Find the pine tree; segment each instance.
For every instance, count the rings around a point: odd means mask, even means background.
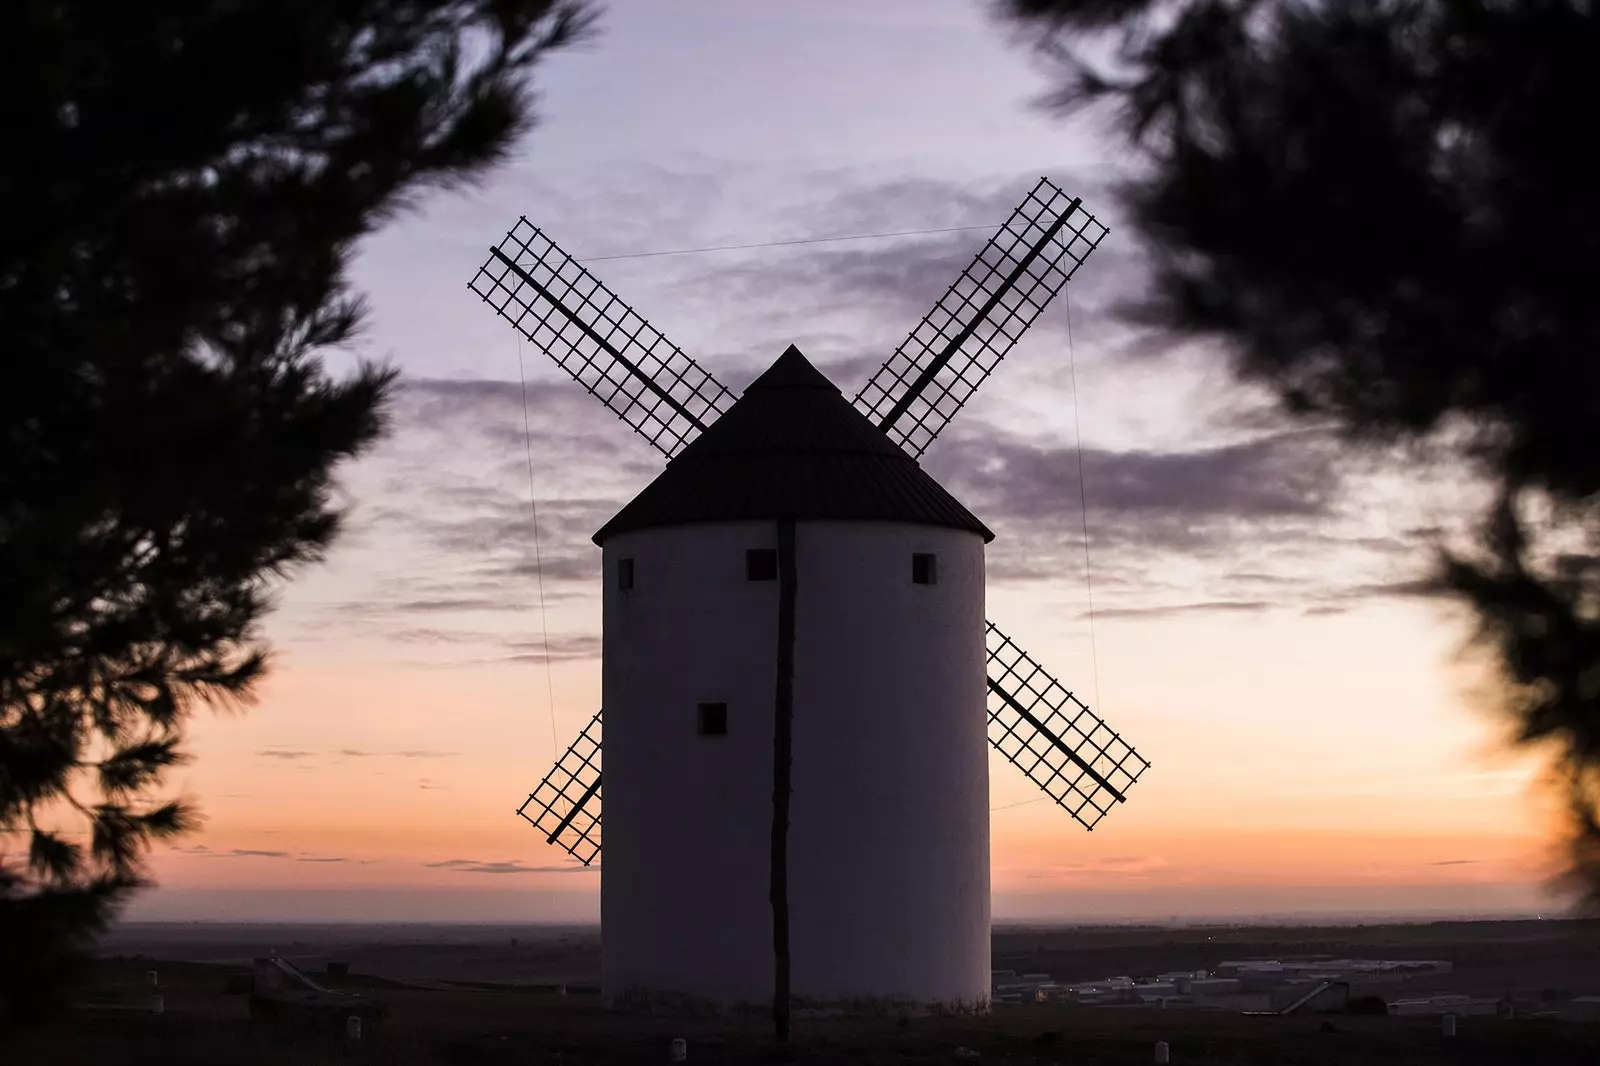
[[[0,6],[0,83],[7,106],[7,161],[0,165],[0,707],[0,1017],[0,1029],[52,1001],[78,950],[145,879],[148,846],[194,826],[192,807],[162,790],[164,772],[184,759],[184,724],[196,709],[247,705],[270,661],[260,630],[274,582],[327,551],[340,526],[330,493],[336,465],[364,451],[382,433],[392,371],[365,362],[346,377],[329,373],[322,355],[354,338],[364,312],[345,275],[355,243],[428,190],[469,184],[504,160],[533,121],[530,80],[538,61],[588,31],[594,14],[582,0],[176,0],[161,3],[95,4],[77,0],[16,0]]]
[[[1133,315],[1176,335],[1223,337],[1242,379],[1271,385],[1292,413],[1341,426],[1356,444],[1422,443],[1445,448],[1495,486],[1499,499],[1480,520],[1477,552],[1441,556],[1436,583],[1470,607],[1480,622],[1478,637],[1499,667],[1503,708],[1522,743],[1552,746],[1573,813],[1570,882],[1600,909],[1600,457],[1600,309],[1591,280],[1600,249],[1600,215],[1580,144],[1591,102],[1600,97],[1600,4],[1576,0],[1003,0],[995,8],[1005,24],[1036,44],[1060,76],[1051,103],[1064,110],[1099,109],[1138,159],[1119,195],[1157,263],[1153,295]]]

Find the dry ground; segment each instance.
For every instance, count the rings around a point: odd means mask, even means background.
[[[357,973],[346,981],[389,1005],[389,1017],[356,1046],[339,1039],[266,1033],[249,1023],[246,997],[222,992],[255,941],[181,945],[157,963],[143,957],[104,960],[99,980],[137,985],[145,970],[158,968],[167,1011],[162,1016],[72,1017],[70,1023],[0,1053],[5,1066],[271,1066],[370,1063],[386,1066],[522,1066],[666,1062],[670,1038],[686,1038],[691,1062],[766,1062],[777,1058],[766,1018],[623,1017],[602,1011],[591,993],[561,996],[484,978],[514,973],[518,980],[585,980],[595,969],[582,933],[521,934],[515,947],[500,931],[464,931],[452,941],[413,943],[408,956],[395,943],[299,943],[304,964],[319,952],[350,961]],[[1333,1017],[1258,1018],[1211,1012],[1027,1006],[1001,1008],[982,1019],[799,1019],[791,1055],[800,1061],[897,1064],[956,1062],[956,1047],[975,1049],[986,1063],[1149,1063],[1156,1039],[1169,1042],[1174,1064],[1355,1064],[1600,1064],[1600,1025],[1465,1018],[1455,1039],[1441,1037],[1437,1018]],[[1459,989],[1472,992],[1557,989],[1600,994],[1600,927],[1571,922],[1450,924],[1332,929],[998,930],[995,965],[1049,972],[1062,979],[1213,966],[1226,957],[1309,954],[1447,958],[1458,966],[1450,977],[1406,987],[1406,994]],[[422,989],[372,974],[363,956],[433,986]],[[177,962],[173,956],[209,954],[211,962]],[[476,988],[450,987],[449,980],[482,982]]]
[[[994,967],[1049,973],[1059,981],[1091,980],[1112,975],[1151,975],[1167,970],[1211,969],[1225,959],[1330,955],[1335,957],[1446,960],[1454,963],[1454,974],[1399,986],[1406,996],[1448,991],[1495,997],[1510,992],[1531,996],[1543,991],[1600,996],[1600,922],[1550,921],[1486,921],[1342,927],[1276,927],[1141,929],[1107,927],[1080,929],[998,929],[993,948]]]

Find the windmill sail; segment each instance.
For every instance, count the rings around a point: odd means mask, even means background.
[[[992,622],[987,624],[989,737],[992,746],[1086,828],[1092,830],[1151,765]],[[601,742],[602,712],[598,712],[517,812],[545,835],[546,843],[558,845],[588,866],[601,852]]]
[[[920,456],[1108,233],[1107,228],[1052,182],[1043,178],[926,316],[855,398],[855,405],[915,458]]]
[[[546,843],[559,845],[586,866],[592,863],[601,851],[601,711],[597,713],[520,808],[516,812],[545,834]]]
[[[992,745],[1090,831],[1116,803],[1124,801],[1128,789],[1151,765],[998,628],[987,623],[989,736]]]
[[[522,217],[469,283],[468,287],[644,438],[670,458],[735,400],[727,389],[539,230]]]

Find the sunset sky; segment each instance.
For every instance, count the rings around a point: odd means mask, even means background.
[[[642,253],[824,236],[998,224],[1042,173],[1053,177],[1112,227],[1069,291],[1079,424],[1075,423],[1065,301],[1057,301],[922,461],[992,529],[988,615],[1120,730],[1155,766],[1093,834],[1085,832],[996,756],[992,768],[995,917],[1081,919],[1538,911],[1551,839],[1529,760],[1498,754],[1498,725],[1469,699],[1480,674],[1456,655],[1467,630],[1450,608],[1407,592],[1428,562],[1428,529],[1452,526],[1473,497],[1461,478],[1348,454],[1325,431],[1279,420],[1266,394],[1234,384],[1220,349],[1136,334],[1111,306],[1145,284],[1140,246],[1118,218],[1109,184],[1136,166],[1084,121],[1064,122],[1030,106],[1050,81],[974,0],[613,0],[596,43],[555,58],[539,78],[544,119],[516,162],[472,194],[435,197],[364,245],[353,275],[374,308],[362,354],[403,369],[391,438],[345,473],[350,528],[329,561],[286,586],[269,628],[277,668],[248,716],[201,715],[194,725],[196,759],[174,781],[204,807],[206,829],[156,857],[160,888],[137,901],[130,917],[173,919],[593,920],[600,874],[578,868],[512,813],[599,704],[599,552],[588,536],[661,469],[658,454],[529,347],[527,395],[543,583],[536,569],[517,336],[465,287],[491,245],[524,213],[577,257],[626,256],[590,268],[731,388],[740,389],[792,342],[852,396],[987,238],[979,232],[663,256]],[[1090,625],[1075,433],[1081,428],[1094,615]]]

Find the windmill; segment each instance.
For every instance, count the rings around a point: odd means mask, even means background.
[[[988,745],[1091,831],[1150,765],[984,614],[983,548],[994,535],[916,462],[1103,239],[1107,228],[1048,179],[1043,178],[851,402],[792,346],[738,398],[523,217],[491,253],[468,287],[667,458],[665,470],[597,533],[605,579],[602,707],[517,812],[585,866],[601,855],[602,713],[609,719],[604,745],[607,848],[602,887],[604,997],[611,1004],[678,997],[719,1002],[855,1001],[891,997],[929,1003],[980,1005],[989,998]]]

